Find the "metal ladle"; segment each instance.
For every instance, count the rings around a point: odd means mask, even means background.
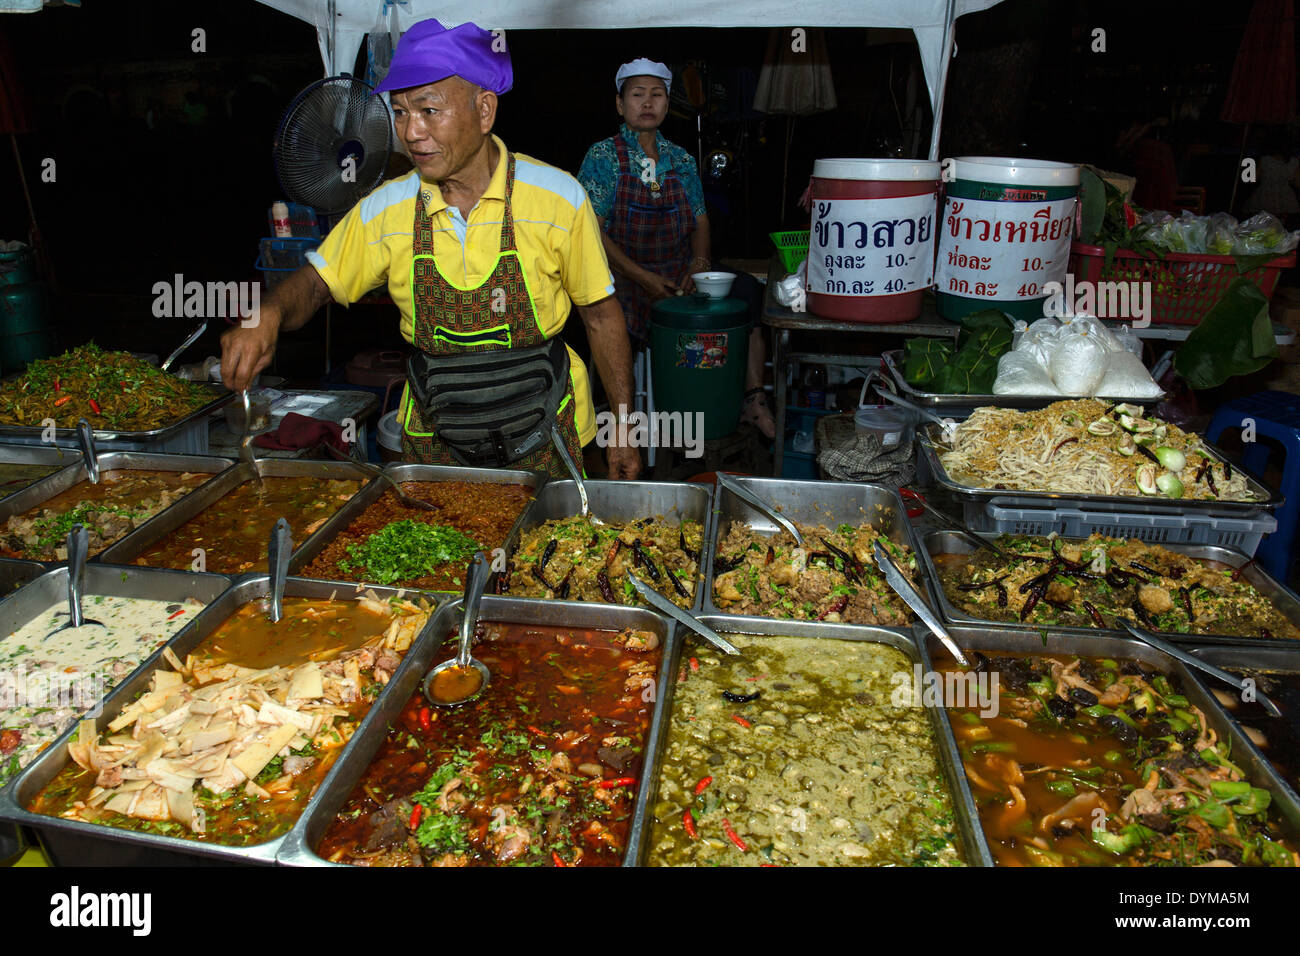
[[[408,496],[402,490],[399,484],[380,467],[368,462],[364,462],[339,450],[327,441],[324,445],[330,453],[339,460],[350,464],[369,474],[379,477],[390,485],[400,504],[409,508],[435,512],[441,510],[439,506],[425,500]]]
[[[884,547],[877,540],[874,546],[874,554],[877,562],[891,588],[944,645],[954,657],[960,666],[969,667],[970,663],[964,654],[922,597],[902,572]]]
[[[1242,691],[1246,689],[1245,680],[1206,662],[1124,619],[1119,621],[1132,636],[1193,668],[1198,669]],[[1266,695],[1261,691],[1252,689],[1255,700],[1272,716],[1276,718],[1283,717],[1280,708]]]
[[[636,590],[653,608],[672,617],[726,653],[736,655],[742,652],[719,634],[700,622],[691,614],[683,610],[645,583],[630,571],[626,571],[626,576]]]
[[[239,452],[240,458],[252,468],[260,489],[264,490],[265,484],[257,465],[257,461],[252,449],[252,444],[254,437],[252,430],[252,421],[250,397],[248,389],[243,389],[241,393],[244,417],[243,439],[242,439]]]
[[[93,431],[87,419],[83,418],[78,421],[77,428],[77,435],[88,477],[92,484],[98,484],[100,476],[97,454],[94,443]]]
[[[552,424],[551,433],[552,441],[556,450],[576,484],[580,501],[581,516],[594,524],[604,523],[591,514],[587,489],[581,472],[567,448],[563,437],[557,427]]]
[[[86,561],[88,554],[88,532],[83,525],[77,524],[69,531],[66,541],[68,568],[68,587],[69,621],[47,634],[43,641],[64,630],[93,625],[105,627],[103,623],[96,620],[85,619],[81,605],[81,593]]]
[[[434,706],[445,707],[459,706],[477,699],[487,688],[491,675],[486,665],[471,656],[470,650],[478,617],[480,603],[490,575],[490,564],[485,554],[481,551],[475,553],[466,571],[466,580],[463,597],[459,648],[456,656],[432,668],[425,676],[421,686],[425,696]],[[444,683],[453,683],[452,693],[440,696],[435,692],[439,676],[444,676]],[[478,681],[477,686],[472,685],[475,677]]]
[[[282,605],[289,563],[294,546],[291,536],[291,530],[286,520],[282,516],[277,521],[271,532],[268,543],[268,569],[271,585],[271,603],[269,616],[272,623],[278,623],[283,616]]]
[[[805,540],[794,524],[761,498],[740,485],[730,477],[721,472],[716,472],[715,479],[719,485],[754,508],[784,529],[793,537],[799,547],[805,547]]]

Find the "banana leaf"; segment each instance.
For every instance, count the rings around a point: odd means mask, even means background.
[[[1012,332],[1006,321],[999,313],[1000,324],[983,323],[975,329],[963,331],[966,341],[939,374],[935,382],[934,391],[945,394],[990,394],[997,374],[998,360],[1012,345]]]
[[[921,391],[928,391],[942,369],[951,359],[953,351],[953,344],[945,339],[915,338],[904,341],[904,378],[906,382]]]
[[[1253,373],[1263,368],[1279,355],[1268,313],[1268,300],[1253,281],[1238,277],[1228,288],[1220,299],[1205,315],[1175,354],[1174,369],[1193,389],[1214,388],[1233,376]]]

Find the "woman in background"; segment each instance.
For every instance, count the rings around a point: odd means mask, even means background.
[[[683,148],[666,140],[658,131],[668,112],[672,72],[663,64],[643,58],[623,64],[616,73],[616,109],[624,121],[617,135],[591,146],[578,173],[602,227],[602,238],[634,349],[643,350],[647,341],[652,302],[673,295],[695,291],[691,275],[711,268],[709,223],[695,159]],[[775,424],[765,403],[762,382],[765,348],[758,326],[751,330],[745,401],[741,419],[757,426],[769,439],[775,435]]]

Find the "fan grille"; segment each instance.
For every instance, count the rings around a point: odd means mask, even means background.
[[[285,113],[274,143],[273,156],[278,179],[290,199],[329,214],[344,213],[381,181],[392,143],[392,121],[383,96],[373,95],[371,86],[351,76],[338,76],[320,80],[303,90]]]

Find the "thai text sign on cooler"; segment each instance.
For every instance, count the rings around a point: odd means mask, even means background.
[[[828,159],[815,162],[812,189],[813,207],[806,284],[809,312],[826,317],[853,321],[883,323],[908,321],[920,315],[921,293],[932,285],[939,173],[939,163],[919,160]]]
[[[1036,160],[965,157],[949,161],[953,179],[948,182],[944,213],[939,226],[939,252],[934,274],[938,313],[953,320],[985,308],[997,308],[1027,322],[1041,317],[1045,284],[1065,280],[1078,191],[1079,168],[1073,165]]]

